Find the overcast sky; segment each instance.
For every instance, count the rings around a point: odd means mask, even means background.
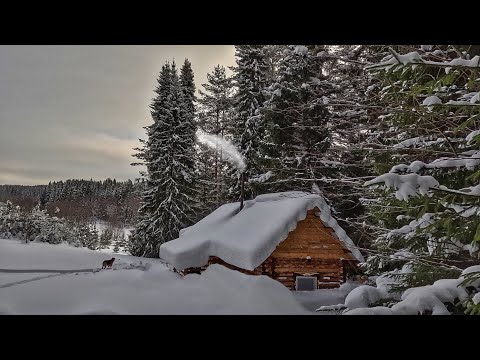
[[[197,88],[206,81],[206,75],[217,64],[228,66],[234,65],[234,46],[229,46],[136,46],[0,46],[0,184],[46,184],[50,181],[72,178],[95,179],[115,178],[119,180],[133,179],[138,176],[139,167],[129,166],[134,161],[132,148],[139,145],[138,138],[145,138],[143,127],[151,123],[149,108],[159,71],[165,61],[175,59],[179,69],[185,58],[190,59],[194,71]]]

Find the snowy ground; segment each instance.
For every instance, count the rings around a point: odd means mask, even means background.
[[[329,313],[313,311],[321,305],[332,305],[342,303],[352,285],[345,284],[341,289],[321,290],[310,292],[291,292],[279,283],[265,276],[248,276],[215,264],[201,275],[192,274],[183,278],[169,269],[161,259],[149,259],[117,254],[112,255],[116,258],[112,269],[100,270],[102,261],[111,258],[110,254],[62,244],[56,245],[32,242],[28,244],[18,240],[6,240],[0,239],[0,314],[314,314],[321,315]]]
[[[344,304],[346,297],[351,290],[361,285],[358,283],[347,282],[337,289],[324,289],[313,291],[298,291],[292,292],[297,301],[303,305],[306,309],[310,311],[314,311],[322,306],[328,306],[333,305]],[[334,311],[320,311],[315,314],[322,315],[332,315],[337,313]]]
[[[192,274],[183,278],[173,272],[159,259],[149,259],[115,254],[116,260],[112,269],[98,270],[103,260],[110,258],[109,254],[82,248],[76,248],[66,245],[54,245],[32,242],[28,244],[18,240],[0,240],[0,314],[319,314],[312,311],[320,305],[329,305],[341,303],[345,297],[341,290],[324,290],[324,297],[320,291],[307,293],[293,293],[279,283],[265,276],[249,276],[225,268],[219,265],[213,265],[201,275]]]

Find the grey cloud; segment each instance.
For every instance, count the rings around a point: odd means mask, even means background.
[[[101,179],[109,177],[121,180],[137,178],[139,169],[129,165],[134,160],[132,148],[139,145],[137,139],[145,137],[143,127],[151,122],[149,107],[158,74],[163,63],[174,59],[179,67],[185,58],[189,58],[194,69],[197,87],[206,82],[206,75],[217,64],[228,66],[234,65],[234,46],[0,46],[0,183],[43,184],[49,181],[71,178],[88,178]]]

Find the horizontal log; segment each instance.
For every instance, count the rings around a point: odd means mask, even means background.
[[[299,240],[296,244],[290,244],[282,246],[281,245],[277,246],[277,250],[285,250],[289,249],[293,250],[309,248],[320,249],[345,249],[340,244],[336,243],[320,242],[322,241],[308,243],[310,242],[308,242]]]
[[[331,243],[319,241],[309,243],[305,241],[298,240],[296,244],[287,244],[282,246],[282,245],[277,246],[277,250],[281,250],[292,249],[292,250],[309,248],[322,249],[344,249],[340,244],[336,243]]]
[[[309,270],[305,271],[301,269],[291,269],[287,270],[279,270],[274,272],[280,276],[303,276],[300,274],[318,274],[318,276],[333,276],[342,277],[342,273],[334,271],[317,271],[314,269]]]
[[[341,269],[343,268],[340,261],[328,261],[331,259],[311,259],[309,262],[305,259],[296,259],[280,258],[278,262],[274,265],[277,267],[289,267],[310,268],[314,267],[329,268],[327,267]],[[269,267],[265,267],[268,269]]]
[[[338,281],[342,280],[342,277],[336,276],[319,276],[311,275],[317,278],[318,279],[316,280],[329,282],[334,281]],[[283,276],[279,274],[276,279],[280,278],[291,279],[292,281],[296,281],[297,276]],[[310,275],[305,275],[306,276],[312,276]],[[303,276],[303,275],[299,275],[299,276]]]
[[[310,229],[305,229],[289,233],[289,238],[305,238],[308,240],[313,240],[324,239],[330,241],[338,240],[338,239],[335,234],[324,230],[320,230],[312,228]],[[302,227],[301,224],[300,227]]]
[[[313,267],[309,268],[293,267],[278,267],[274,269],[278,273],[313,273],[328,274],[326,273],[333,274],[340,274],[343,272],[342,271],[336,268],[325,268]]]
[[[329,264],[319,263],[304,263],[284,262],[286,263],[276,265],[276,268],[287,268],[308,269],[313,269],[317,268],[322,269],[337,269],[341,272],[342,267],[334,263]]]
[[[290,253],[286,252],[276,252],[272,254],[274,256],[279,259],[285,259],[292,260],[299,259],[297,260],[307,261],[307,257],[310,257],[310,261],[317,260],[331,260],[335,261],[343,259],[348,260],[353,260],[351,255],[340,251],[336,252],[328,253],[317,253],[313,251],[307,252]]]
[[[276,267],[275,270],[277,272],[282,272],[303,273],[335,273],[340,274],[344,272],[339,268],[335,267],[320,266],[312,267],[304,267],[288,266],[285,266],[281,267]]]
[[[277,270],[274,272],[280,276],[301,276],[297,274],[318,274],[318,276],[335,276],[342,277],[342,273],[337,271],[323,271],[315,269],[306,269],[308,270],[300,269],[286,269],[280,270],[281,269]]]

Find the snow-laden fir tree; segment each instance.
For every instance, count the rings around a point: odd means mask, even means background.
[[[260,163],[262,156],[260,148],[260,141],[264,135],[264,120],[260,110],[265,99],[264,92],[267,82],[267,75],[269,70],[269,66],[266,61],[263,49],[264,45],[240,45],[236,47],[236,66],[232,67],[234,74],[234,78],[237,89],[234,99],[234,106],[235,116],[233,117],[232,130],[234,138],[234,142],[237,146],[246,164],[244,172],[247,180],[245,186],[245,195],[247,199],[256,196],[255,182],[250,183],[248,180],[256,177],[262,173],[262,169]],[[233,199],[238,200],[240,193],[240,171],[237,169],[232,169],[229,173],[229,177],[228,182],[230,183],[229,196]]]
[[[79,223],[74,227],[73,231],[73,235],[80,244],[80,246],[87,247],[92,250],[98,250],[100,247],[98,232],[96,228],[92,225],[83,223]],[[55,223],[49,234],[52,234],[53,237],[55,233],[56,224]]]
[[[99,244],[98,248],[101,249],[105,249],[109,247],[111,245],[112,241],[114,228],[111,226],[107,226],[100,235],[99,240]]]
[[[207,83],[202,84],[203,90],[198,91],[200,95],[198,101],[200,106],[198,114],[198,125],[201,130],[208,134],[215,135],[223,139],[232,140],[232,119],[232,106],[233,86],[232,79],[226,75],[225,66],[216,65],[212,73],[207,73]],[[226,195],[226,191],[225,176],[228,169],[228,162],[224,161],[222,148],[219,142],[215,149],[199,143],[199,171],[200,181],[202,185],[202,200],[208,212],[224,203]]]
[[[375,163],[371,155],[376,152],[378,143],[382,136],[382,124],[380,116],[385,114],[385,109],[378,105],[370,90],[374,88],[378,80],[371,76],[364,67],[382,58],[383,46],[354,45],[328,46],[324,45],[307,47],[317,59],[320,68],[321,94],[316,101],[325,105],[328,110],[328,126],[331,142],[326,151],[317,158],[316,164],[312,166],[312,174],[322,192],[332,203],[332,207],[342,226],[358,246],[367,246],[372,239],[372,229],[368,228],[368,216],[362,203],[363,199],[367,197],[369,192],[363,185],[366,178],[375,174],[374,169]]]
[[[373,272],[391,272],[398,281],[397,289],[431,284],[438,279],[458,277],[463,268],[479,263],[480,221],[480,184],[480,143],[479,139],[480,113],[480,65],[479,58],[458,47],[427,45],[406,53],[390,49],[390,55],[369,69],[381,82],[377,96],[378,104],[388,111],[382,118],[386,128],[385,149],[382,156],[376,156],[378,177],[365,184],[385,187],[384,191],[370,197],[381,196],[377,201],[372,201],[369,208],[377,230],[377,239],[372,254],[367,261],[368,269]]]
[[[268,185],[276,190],[299,189],[310,190],[312,183],[309,179],[315,179],[314,170],[316,166],[320,165],[319,160],[328,148],[330,144],[330,134],[328,126],[328,111],[322,99],[326,98],[332,86],[323,79],[320,62],[315,52],[304,46],[287,46],[284,50],[281,58],[278,64],[278,68],[274,83],[269,86],[266,92],[267,96],[263,111],[266,127],[266,136],[262,145],[262,150],[268,157],[264,161],[265,170],[273,171],[274,176]]]
[[[267,63],[266,84],[270,84],[274,83],[275,77],[277,76],[278,68],[279,63],[283,55],[283,51],[284,51],[287,45],[265,45],[262,49],[264,56],[265,62]]]
[[[185,59],[184,63],[181,68],[180,75],[180,84],[183,102],[184,110],[184,118],[182,121],[184,128],[187,132],[185,136],[185,141],[191,141],[191,147],[193,147],[196,140],[196,131],[197,129],[195,121],[195,104],[196,100],[195,93],[196,90],[194,80],[194,74],[189,60]]]
[[[196,111],[196,106],[195,104],[197,100],[195,95],[196,89],[194,79],[194,73],[190,61],[186,58],[181,68],[179,78],[182,97],[182,103],[184,107],[184,111],[179,129],[183,135],[183,150],[185,157],[183,158],[185,169],[182,173],[185,175],[184,192],[189,197],[188,204],[189,209],[187,212],[189,218],[185,220],[185,224],[190,224],[202,219],[201,212],[202,207],[200,198],[201,188],[199,183],[197,167],[198,159],[198,154],[196,150],[196,134],[197,130]]]
[[[113,251],[116,252],[123,251],[126,245],[125,235],[123,229],[114,228],[113,233],[113,244],[114,246]]]
[[[130,237],[129,250],[133,256],[158,257],[160,245],[165,242],[177,238],[181,229],[191,224],[195,215],[195,177],[194,168],[195,154],[194,150],[195,136],[195,130],[189,102],[184,100],[184,92],[188,95],[188,90],[183,90],[175,65],[166,63],[162,68],[155,91],[157,95],[150,106],[153,124],[146,127],[148,139],[143,142],[143,148],[135,155],[146,165],[147,171],[142,174],[145,178],[145,190],[142,195],[142,205],[139,211],[140,220]],[[187,84],[188,80],[186,76],[183,80]]]

